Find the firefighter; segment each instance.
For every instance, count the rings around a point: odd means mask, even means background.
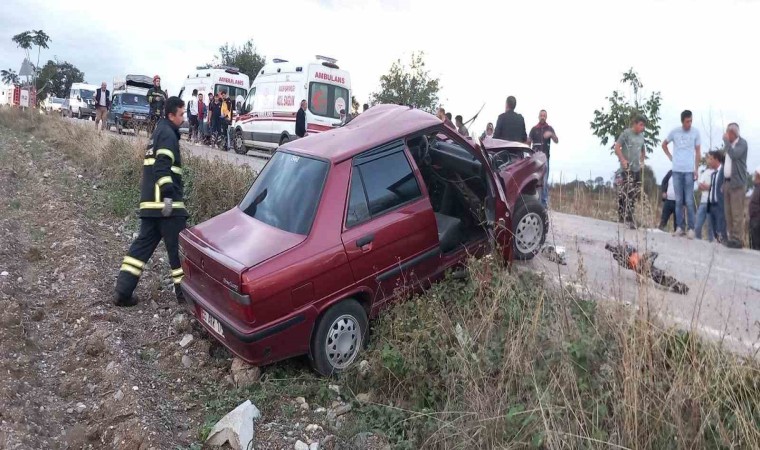
[[[170,97],[165,103],[165,117],[158,122],[150,143],[145,153],[142,177],[139,214],[141,219],[139,235],[129,248],[128,254],[124,257],[117,280],[114,302],[116,306],[135,306],[139,301],[133,293],[149,259],[162,239],[167,250],[176,297],[179,302],[184,302],[184,298],[179,286],[183,276],[178,253],[178,234],[185,228],[188,214],[183,201],[182,163],[179,144],[180,135],[179,128],[183,121],[184,103],[179,97]]]
[[[161,79],[159,75],[155,75],[153,78],[153,86],[148,91],[146,96],[149,106],[149,121],[150,127],[149,131],[153,132],[157,123],[162,118],[164,111],[164,107],[167,97],[168,97],[166,93],[161,87]]]

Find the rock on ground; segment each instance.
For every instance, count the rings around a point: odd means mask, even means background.
[[[255,383],[259,380],[261,373],[260,368],[250,365],[241,359],[236,357],[233,360],[230,370],[234,381],[237,387],[246,387]]]
[[[261,417],[261,413],[251,401],[247,400],[225,416],[213,427],[205,444],[211,446],[221,446],[227,443],[231,446],[233,450],[246,450],[250,448],[249,444],[253,442],[254,438],[254,422]]]

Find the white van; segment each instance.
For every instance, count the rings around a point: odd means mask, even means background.
[[[179,93],[179,97],[184,101],[186,105],[192,96],[193,90],[197,89],[199,94],[204,94],[204,101],[208,106],[208,93],[218,94],[221,90],[225,90],[230,98],[234,100],[236,110],[244,101],[250,86],[250,80],[248,75],[241,73],[238,68],[227,66],[216,66],[216,67],[205,69],[200,67],[188,74]],[[183,132],[188,132],[187,115],[186,111],[185,118],[185,123],[179,128]]]
[[[95,117],[95,110],[94,99],[96,91],[100,86],[83,83],[73,83],[66,98],[61,108],[63,115],[68,117],[85,118]]]
[[[249,148],[274,149],[286,142],[297,138],[295,131],[296,114],[302,100],[307,100],[306,121],[307,133],[314,134],[329,130],[340,124],[340,112],[343,108],[349,113],[351,94],[350,73],[337,67],[337,60],[318,55],[314,61],[293,63],[285,60],[277,59],[263,68],[255,78],[241,111],[241,115],[232,123],[235,131],[234,147],[236,152],[245,154]]]

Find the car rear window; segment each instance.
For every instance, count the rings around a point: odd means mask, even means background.
[[[308,235],[314,219],[329,166],[327,162],[285,152],[276,152],[260,174],[239,206],[247,215],[267,224],[287,232],[303,235]]]
[[[122,94],[121,99],[122,103],[126,105],[139,106],[149,106],[147,101],[147,97],[143,95],[129,94]]]

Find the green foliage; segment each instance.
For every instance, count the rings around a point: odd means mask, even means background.
[[[42,68],[36,82],[36,87],[40,92],[47,84],[46,94],[52,96],[63,98],[67,95],[73,83],[84,82],[84,73],[72,64],[66,61],[60,62],[52,60],[48,60],[46,64]]]
[[[387,73],[380,78],[380,89],[371,95],[372,103],[397,104],[410,106],[432,113],[438,105],[439,99],[438,94],[441,88],[439,79],[431,77],[429,72],[426,68],[424,60],[424,52],[411,54],[409,66],[403,65],[400,59],[394,62]]]
[[[2,79],[2,82],[6,84],[15,85],[19,84],[20,81],[19,76],[13,69],[10,68],[6,70],[4,69],[0,71],[0,79]]]
[[[221,64],[236,67],[243,73],[249,76],[251,83],[266,63],[266,58],[258,53],[252,39],[250,39],[241,46],[238,47],[233,44],[226,43],[219,48],[219,54],[216,58]]]
[[[42,48],[48,49],[49,47],[48,43],[51,41],[50,36],[46,34],[43,30],[33,30],[29,31],[25,31],[16,35],[11,38],[16,45],[24,50],[27,61],[30,57],[30,51],[33,46],[37,46],[38,50],[37,63],[34,67],[34,74],[35,72],[34,81],[37,77],[36,75],[39,70],[39,60]]]
[[[624,73],[620,83],[628,86],[630,90],[630,97],[619,90],[613,91],[611,95],[605,98],[609,103],[606,108],[599,109],[594,111],[594,118],[590,124],[593,134],[600,139],[601,144],[605,146],[615,142],[618,136],[630,125],[634,116],[641,114],[647,118],[647,125],[644,132],[647,153],[652,153],[660,142],[659,137],[660,127],[659,123],[662,98],[659,91],[653,92],[646,99],[643,95],[642,90],[644,86],[637,74],[631,67],[628,72]]]

